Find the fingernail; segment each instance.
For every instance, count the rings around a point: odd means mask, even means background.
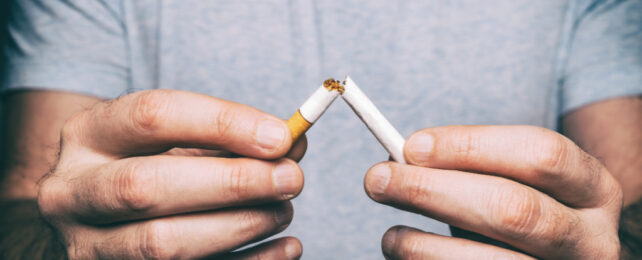
[[[281,122],[278,122],[272,119],[268,119],[261,122],[257,127],[256,140],[259,145],[264,148],[270,150],[277,148],[282,144],[286,136],[286,129]]]
[[[301,249],[299,243],[293,242],[291,242],[287,244],[285,248],[285,256],[289,259],[297,259],[300,257],[301,253]]]
[[[277,192],[281,194],[286,198],[290,198],[297,194],[300,190],[301,182],[299,174],[299,169],[294,163],[287,160],[283,160],[273,169],[272,176],[274,185]]]
[[[391,255],[394,248],[395,242],[399,228],[392,228],[384,234],[384,236],[382,240],[382,250],[384,254],[384,255],[389,256]]]
[[[368,191],[372,194],[377,195],[382,195],[385,191],[390,179],[391,174],[391,170],[388,164],[380,164],[373,167],[370,171],[368,175],[367,186]]]
[[[409,153],[407,155],[409,160],[413,162],[426,162],[432,151],[434,146],[434,140],[433,136],[427,133],[423,132],[419,132],[419,133],[412,135],[406,143],[406,148]]]

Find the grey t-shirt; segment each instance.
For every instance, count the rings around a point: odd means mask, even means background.
[[[558,116],[588,103],[617,96],[642,94],[642,1],[589,0],[433,1],[309,0],[293,1],[113,0],[89,1],[19,0],[13,4],[10,42],[6,49],[8,63],[4,89],[32,88],[70,91],[111,98],[142,89],[169,88],[199,92],[250,105],[283,118],[289,117],[298,107],[326,78],[350,75],[404,136],[426,127],[455,124],[530,124],[556,129]],[[308,133],[309,149],[301,164],[307,180],[302,194],[294,200],[295,218],[285,233],[299,237],[304,245],[304,258],[381,259],[380,240],[386,228],[396,224],[403,224],[442,234],[448,234],[447,226],[434,220],[374,203],[364,194],[362,182],[365,171],[374,163],[388,159],[385,151],[341,100],[337,101]]]

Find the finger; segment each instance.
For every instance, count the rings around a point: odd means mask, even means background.
[[[187,215],[182,215],[152,220],[140,223],[134,223],[121,227],[99,231],[100,233],[94,235],[102,239],[95,243],[93,249],[98,255],[93,258],[106,259],[141,258],[148,259],[192,259],[231,251],[252,241],[267,237],[283,230],[290,222],[292,218],[292,205],[288,202],[266,207],[261,207],[246,209],[238,209]]]
[[[307,137],[303,134],[292,146],[291,150],[284,156],[298,162],[303,158],[307,149]]]
[[[302,246],[299,240],[293,237],[285,237],[266,242],[254,247],[240,251],[233,252],[228,254],[212,257],[215,259],[224,259],[235,260],[248,259],[246,260],[255,259],[299,259],[302,254]]]
[[[525,251],[539,256],[552,257],[550,248],[557,248],[556,252],[572,252],[573,246],[578,243],[583,227],[576,212],[557,202],[553,199],[529,187],[501,177],[483,175],[447,170],[442,170],[385,162],[371,168],[365,177],[365,187],[368,195],[376,201],[402,209],[412,211],[510,244]]]
[[[233,206],[254,204],[291,199],[299,193],[303,186],[303,173],[296,163],[288,159],[272,162],[243,158],[233,159],[204,157],[156,156],[128,158],[111,163],[91,174],[86,174],[74,180],[71,186],[69,183],[62,184],[72,188],[65,207],[82,221],[92,223],[112,223],[117,221],[147,218],[181,213],[215,209]]]
[[[410,137],[405,146],[405,157],[410,164],[434,168],[473,171],[502,176],[530,185],[551,195],[557,199],[576,207],[593,207],[602,205],[613,198],[616,182],[598,160],[588,155],[570,140],[557,133],[541,128],[526,126],[452,126],[421,130]]]
[[[77,115],[65,124],[62,131],[63,143],[67,145],[81,144],[101,153],[118,157],[162,152],[174,147],[181,147],[215,149],[219,148],[246,156],[264,158],[277,158],[282,156],[290,149],[291,139],[287,126],[283,120],[248,106],[194,93],[170,90],[154,90],[134,93],[110,102],[97,105],[93,109]]]
[[[535,259],[527,255],[498,247],[468,240],[459,238],[449,237],[428,233],[412,228],[400,226],[396,226],[388,230],[384,235],[382,241],[382,250],[387,259]]]

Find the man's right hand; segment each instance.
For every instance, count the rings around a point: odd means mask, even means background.
[[[99,104],[74,116],[63,126],[59,160],[54,170],[43,179],[38,196],[38,203],[43,216],[56,228],[64,242],[70,258],[190,258],[221,255],[279,232],[286,228],[292,219],[292,207],[289,201],[299,193],[303,186],[303,173],[294,160],[284,158],[293,144],[285,121],[250,107],[202,95],[179,91],[153,90],[134,93],[112,101]],[[268,258],[291,259],[301,255],[301,243],[294,238],[284,238],[225,256],[238,257],[261,255]],[[211,156],[216,151],[223,151],[243,156],[246,158],[224,158]]]

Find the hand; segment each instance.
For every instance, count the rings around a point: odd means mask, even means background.
[[[283,157],[291,149],[291,140],[287,126],[282,120],[247,106],[187,92],[159,90],[131,94],[110,102],[101,103],[89,110],[76,115],[64,125],[61,135],[61,149],[58,164],[41,184],[38,201],[42,215],[59,231],[71,259],[106,258],[193,258],[224,254],[242,246],[262,239],[285,229],[292,219],[292,207],[289,201],[301,191],[303,184],[303,174],[295,161]],[[247,250],[226,255],[228,257],[249,257],[258,255],[281,259],[298,257],[301,253],[301,243],[294,238],[285,238],[263,244]],[[251,158],[228,158],[212,157],[223,151]],[[291,150],[299,150],[294,157],[300,157],[305,149],[305,141]]]
[[[509,258],[513,259],[546,258],[585,259],[617,259],[619,252],[617,226],[622,200],[622,192],[618,183],[598,160],[584,152],[570,140],[554,132],[540,128],[524,126],[455,126],[421,130],[410,137],[405,145],[405,156],[409,166],[385,161],[370,169],[365,179],[365,188],[369,196],[375,201],[428,216],[465,230],[485,243],[468,239],[439,236],[406,227],[394,227],[387,231],[382,240],[383,253],[390,259],[417,259],[440,258],[466,259]]]

